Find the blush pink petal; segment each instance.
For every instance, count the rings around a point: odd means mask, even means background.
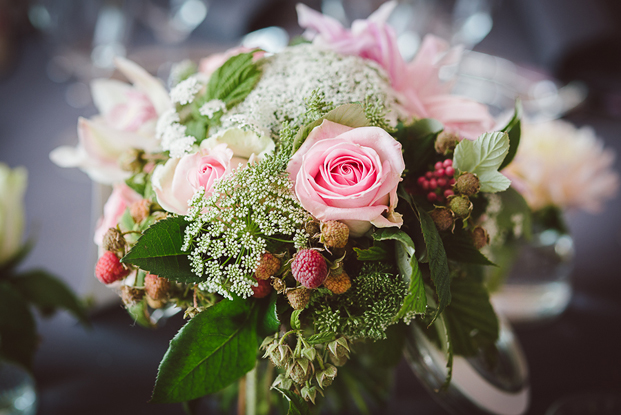
[[[94,240],[97,245],[101,246],[103,242],[103,238],[108,229],[116,226],[126,209],[132,204],[141,200],[141,196],[123,182],[115,185],[111,194],[104,206],[103,215],[99,220],[94,236]]]

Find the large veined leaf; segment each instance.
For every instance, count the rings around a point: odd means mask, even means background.
[[[514,115],[505,127],[501,131],[507,133],[509,138],[510,143],[510,147],[508,153],[498,170],[502,170],[512,161],[516,154],[519,146],[521,135],[521,129],[522,107],[520,100],[518,99],[516,102]]]
[[[186,283],[201,282],[200,278],[192,272],[188,256],[188,252],[184,252],[181,248],[183,244],[184,232],[187,223],[183,217],[172,217],[160,221],[154,224],[145,231],[131,250],[121,261],[125,263],[129,263],[151,273],[167,279]]]
[[[265,337],[273,334],[278,331],[280,324],[280,320],[277,311],[277,295],[275,291],[267,298],[262,300],[258,300],[260,304],[260,315],[258,323],[257,332],[260,337]]]
[[[463,140],[456,146],[453,161],[453,166],[457,171],[457,175],[468,172],[476,175],[480,182],[480,191],[493,193],[506,190],[511,184],[510,180],[500,173],[498,171],[510,148],[509,139],[507,133],[499,132],[492,133],[485,133],[478,137],[476,141]]]
[[[482,283],[473,278],[456,278],[452,281],[451,290],[453,298],[451,304],[446,309],[443,316],[450,338],[453,351],[456,355],[469,356],[476,355],[479,350],[494,343],[498,339],[499,331],[499,321],[489,300],[488,292]]]
[[[84,324],[88,324],[88,320],[84,306],[67,285],[55,277],[42,270],[33,270],[20,275],[12,280],[12,284],[26,300],[33,304],[44,314],[48,314],[53,312],[57,309],[64,309],[70,312]]]
[[[229,108],[234,105],[240,102],[253,90],[261,75],[261,72],[258,66],[253,60],[253,52],[248,53],[242,53],[230,58],[210,76],[205,97],[205,100],[219,99],[226,103]]]
[[[450,277],[447,256],[441,238],[433,221],[428,213],[414,205],[417,211],[429,259],[430,275],[436,289],[436,293],[438,297],[438,307],[433,319],[434,320],[438,317],[451,301]]]
[[[484,265],[496,265],[491,261],[475,247],[470,236],[466,230],[457,226],[453,233],[445,233],[442,237],[445,250],[448,259],[465,263]]]
[[[358,261],[382,261],[390,259],[390,255],[386,246],[386,245],[376,241],[373,246],[366,249],[363,249],[355,247],[353,248],[357,255]]]
[[[169,348],[161,362],[151,402],[158,403],[168,403],[188,401],[220,390],[238,379],[254,367],[258,348],[257,333],[257,321],[259,313],[259,302],[251,299],[236,298],[232,300],[223,300],[192,318],[177,334],[171,341]]]
[[[19,292],[8,283],[4,281],[0,283],[0,357],[13,361],[23,366],[29,370],[32,365],[32,361],[36,348],[38,340],[37,341],[35,322],[26,300],[21,296]]]

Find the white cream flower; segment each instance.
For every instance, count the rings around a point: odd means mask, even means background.
[[[22,238],[24,229],[25,219],[23,199],[27,184],[27,172],[25,168],[21,167],[10,169],[6,164],[0,163],[0,266],[17,254],[22,246]]]
[[[598,139],[590,127],[577,128],[565,121],[556,120],[550,122],[535,124],[523,123],[521,140],[516,157],[503,172],[512,180],[514,186],[525,198],[532,209],[537,210],[551,205],[563,209],[580,209],[592,212],[600,211],[604,201],[611,198],[615,195],[619,185],[619,175],[611,169],[615,156],[614,152],[604,148],[602,141]]]
[[[118,69],[131,81],[133,85],[114,80],[100,79],[93,81],[91,85],[93,100],[100,114],[92,119],[80,118],[78,125],[79,144],[75,147],[65,146],[57,148],[50,153],[50,158],[60,167],[78,167],[85,171],[95,182],[110,184],[127,179],[131,174],[119,168],[118,161],[122,154],[131,149],[140,149],[150,153],[160,150],[160,146],[154,135],[158,117],[172,107],[167,91],[159,80],[153,77],[135,63],[118,57],[116,63]]]

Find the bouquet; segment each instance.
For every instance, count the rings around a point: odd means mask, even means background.
[[[483,105],[450,94],[451,84],[439,81],[440,66],[457,61],[459,53],[437,37],[426,36],[415,59],[408,63],[400,56],[394,31],[385,21],[396,3],[387,3],[366,20],[355,21],[351,29],[302,5],[298,5],[299,23],[307,30],[303,39],[277,53],[239,48],[208,57],[196,65],[184,62],[172,70],[170,92],[135,63],[118,58],[117,67],[134,85],[112,80],[95,80],[92,95],[102,115],[78,121],[79,146],[58,148],[51,156],[61,166],[81,167],[96,181],[114,185],[94,240],[102,249],[95,271],[97,278],[118,291],[135,319],[149,326],[151,310],[171,306],[182,308],[188,321],[172,341],[160,366],[151,402],[184,402],[221,390],[251,371],[262,356],[277,368],[272,386],[289,400],[291,413],[306,413],[306,401],[314,404],[363,345],[383,341],[381,353],[400,352],[407,324],[419,324],[447,354],[450,367],[453,354],[472,356],[493,346],[498,336],[498,321],[483,284],[482,267],[493,264],[479,251],[489,241],[486,230],[478,225],[487,208],[489,195],[509,190],[510,180],[499,172],[513,160],[519,141],[519,110],[506,127],[493,132],[494,120]],[[432,329],[442,320],[442,332]]]

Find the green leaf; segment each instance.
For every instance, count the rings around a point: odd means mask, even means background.
[[[0,282],[0,357],[17,363],[30,370],[38,342],[36,332],[35,321],[30,310],[26,299],[22,297],[20,293],[7,282]]]
[[[186,129],[187,127],[186,133],[190,136],[194,136],[197,140],[197,145],[201,142],[206,138],[207,132],[207,125],[203,119],[197,119],[195,120],[191,120],[186,123]]]
[[[313,335],[306,339],[308,343],[312,345],[317,344],[321,344],[328,343],[336,339],[336,334],[333,332],[325,332],[321,333],[318,333]]]
[[[406,246],[408,251],[414,251],[414,244],[410,236],[405,232],[397,228],[391,227],[389,228],[378,228],[372,235],[373,239],[376,241],[395,240]]]
[[[13,285],[27,301],[32,303],[45,315],[53,312],[58,308],[67,310],[75,316],[83,325],[88,325],[88,319],[85,308],[81,301],[77,298],[71,289],[62,281],[43,270],[33,270],[20,275],[16,278],[12,280]]]
[[[451,301],[450,278],[448,263],[446,253],[442,241],[435,225],[428,213],[414,205],[418,215],[429,259],[430,275],[435,286],[439,301],[437,310],[433,320],[437,318]]]
[[[170,217],[154,224],[143,233],[129,253],[122,258],[121,262],[132,264],[151,273],[167,279],[187,283],[201,282],[200,278],[192,272],[187,252],[180,250],[183,244],[184,232],[187,223],[183,217]]]
[[[372,246],[367,249],[353,248],[357,255],[357,259],[360,261],[384,261],[390,259],[390,255],[386,245],[380,242],[376,241],[373,246]]]
[[[453,162],[453,166],[458,173],[457,176],[466,172],[477,175],[480,182],[480,191],[493,193],[506,190],[510,185],[510,180],[497,171],[505,158],[509,150],[510,145],[507,133],[499,132],[492,133],[485,133],[478,137],[476,141],[462,140],[455,149]]]
[[[347,104],[341,105],[332,110],[325,115],[324,119],[340,124],[354,128],[365,127],[370,125],[369,121],[366,117],[363,106],[356,103]]]
[[[275,387],[274,389],[281,393],[285,399],[289,402],[289,407],[287,415],[310,415],[308,405],[300,396],[295,393],[291,391]]]
[[[464,263],[484,265],[496,265],[479,251],[474,245],[470,236],[466,230],[461,227],[456,227],[453,233],[447,232],[442,235],[443,244],[448,259]]]
[[[399,125],[397,132],[393,135],[402,145],[406,166],[412,173],[422,169],[424,170],[437,154],[434,148],[436,137],[443,129],[443,125],[439,122],[433,119],[420,119],[407,126]]]
[[[223,300],[192,318],[173,338],[160,365],[151,403],[168,403],[188,401],[221,390],[242,376],[254,367],[258,348],[257,334],[258,302],[248,299],[235,298],[234,300]]]
[[[452,301],[445,311],[444,316],[454,353],[463,356],[475,356],[479,350],[492,344],[498,339],[499,331],[499,322],[489,299],[488,292],[482,283],[475,278],[454,278],[451,285]]]
[[[217,99],[221,100],[226,103],[228,108],[230,108],[243,100],[254,88],[261,76],[261,72],[258,66],[253,60],[253,52],[239,54],[230,58],[210,76],[204,101],[206,102],[210,100]]]
[[[258,300],[261,306],[257,331],[260,337],[264,338],[277,332],[280,326],[280,322],[277,311],[277,295],[275,291],[267,298],[265,299]]]
[[[427,303],[424,283],[417,259],[413,253],[409,253],[401,243],[396,245],[397,262],[400,270],[404,275],[407,281],[409,281],[408,291],[403,301],[402,305],[394,319],[398,320],[402,319],[411,313],[420,314],[426,314]]]
[[[508,166],[514,158],[517,152],[519,146],[521,134],[521,129],[522,107],[520,100],[516,100],[514,116],[512,118],[508,123],[501,131],[507,133],[509,138],[510,143],[510,147],[508,153],[498,170],[501,170]]]
[[[141,172],[132,176],[124,182],[128,185],[128,186],[142,196],[144,196],[147,184],[150,181],[148,173]]]
[[[291,315],[290,320],[290,324],[291,328],[295,330],[299,330],[301,327],[301,323],[299,318],[300,314],[305,310],[294,310]]]

